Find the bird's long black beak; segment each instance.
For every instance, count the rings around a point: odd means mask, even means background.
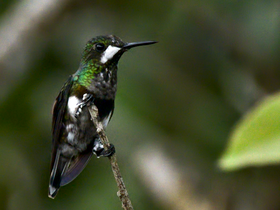
[[[126,49],[127,49],[127,50],[134,47],[140,46],[154,44],[158,42],[155,41],[145,41],[141,42],[137,42],[127,43],[121,48]]]

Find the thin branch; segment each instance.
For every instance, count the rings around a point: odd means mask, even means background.
[[[112,170],[119,190],[117,194],[122,203],[122,208],[126,210],[133,210],[133,207],[128,195],[123,179],[121,175],[119,167],[117,163],[117,161],[116,154],[113,154],[109,159],[110,161]],[[98,118],[98,111],[97,107],[94,104],[90,106],[89,105],[88,109],[91,116],[93,122],[97,130],[97,132],[104,146],[105,151],[109,148],[110,144],[103,128],[103,127],[102,123],[97,120]]]

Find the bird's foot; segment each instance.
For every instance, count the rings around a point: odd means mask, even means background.
[[[108,157],[112,156],[115,152],[115,148],[113,144],[110,144],[109,148],[106,150],[103,148],[98,148],[98,150],[94,150],[93,153],[98,157],[96,158],[103,157]]]
[[[85,93],[83,96],[82,102],[81,102],[77,105],[78,107],[76,112],[75,115],[76,119],[81,113],[83,108],[88,105],[88,103],[93,101],[94,97],[93,99],[93,95]]]

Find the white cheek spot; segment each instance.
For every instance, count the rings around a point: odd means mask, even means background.
[[[114,56],[121,48],[109,45],[105,51],[103,53],[101,59],[101,63],[103,63],[103,64],[107,62],[109,60],[113,58]]]
[[[76,114],[77,104],[81,101],[75,96],[71,96],[68,100],[68,109],[70,113],[72,116]]]

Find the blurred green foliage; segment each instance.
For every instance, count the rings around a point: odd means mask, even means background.
[[[83,172],[71,183],[61,189],[56,199],[52,200],[47,197],[51,147],[51,112],[52,104],[65,80],[77,70],[82,50],[86,41],[97,35],[114,34],[128,42],[148,40],[158,40],[159,44],[132,50],[123,56],[119,64],[118,79],[118,89],[115,113],[107,129],[108,138],[116,147],[120,168],[130,196],[135,209],[244,209],[249,210],[280,209],[279,165],[267,166],[252,166],[242,158],[238,164],[250,167],[228,173],[221,171],[217,166],[217,162],[223,153],[237,160],[242,154],[240,150],[235,150],[224,153],[230,134],[238,123],[236,132],[241,132],[246,141],[246,149],[255,152],[272,143],[249,129],[248,124],[255,123],[253,128],[261,132],[262,123],[271,118],[278,126],[277,115],[279,109],[276,102],[273,106],[267,101],[257,108],[250,111],[252,106],[263,97],[279,90],[280,84],[280,35],[279,31],[280,15],[280,5],[278,1],[209,1],[205,0],[191,1],[95,1],[64,0],[68,3],[56,14],[48,13],[42,24],[19,41],[24,47],[15,48],[5,61],[0,60],[0,81],[1,85],[0,102],[0,139],[1,143],[0,154],[0,209],[122,209],[116,194],[117,189],[108,160],[93,158]],[[20,4],[23,8],[32,1],[1,1],[0,24],[13,16],[15,7]],[[150,167],[149,161],[161,160],[156,156],[159,151],[173,166],[171,174],[164,160]],[[278,128],[266,125],[268,130],[278,133]],[[275,152],[277,157],[278,138],[274,138]],[[253,135],[258,136],[264,144],[257,144]],[[229,147],[237,141],[233,133]],[[7,37],[0,40],[1,44],[9,42]],[[0,26],[0,39],[3,31],[8,29]],[[273,108],[266,113],[261,111],[269,107]],[[261,113],[261,122],[254,120]],[[262,157],[254,159],[264,163]],[[241,139],[237,146],[242,146]]]
[[[264,99],[260,104],[244,116],[244,119],[239,122],[234,130],[230,140],[228,149],[220,161],[220,166],[225,170],[229,170],[238,169],[247,166],[260,166],[275,163],[279,164],[280,160],[280,155],[279,151],[280,143],[280,134],[279,136],[280,128],[280,112],[280,98],[279,94],[277,94]]]

